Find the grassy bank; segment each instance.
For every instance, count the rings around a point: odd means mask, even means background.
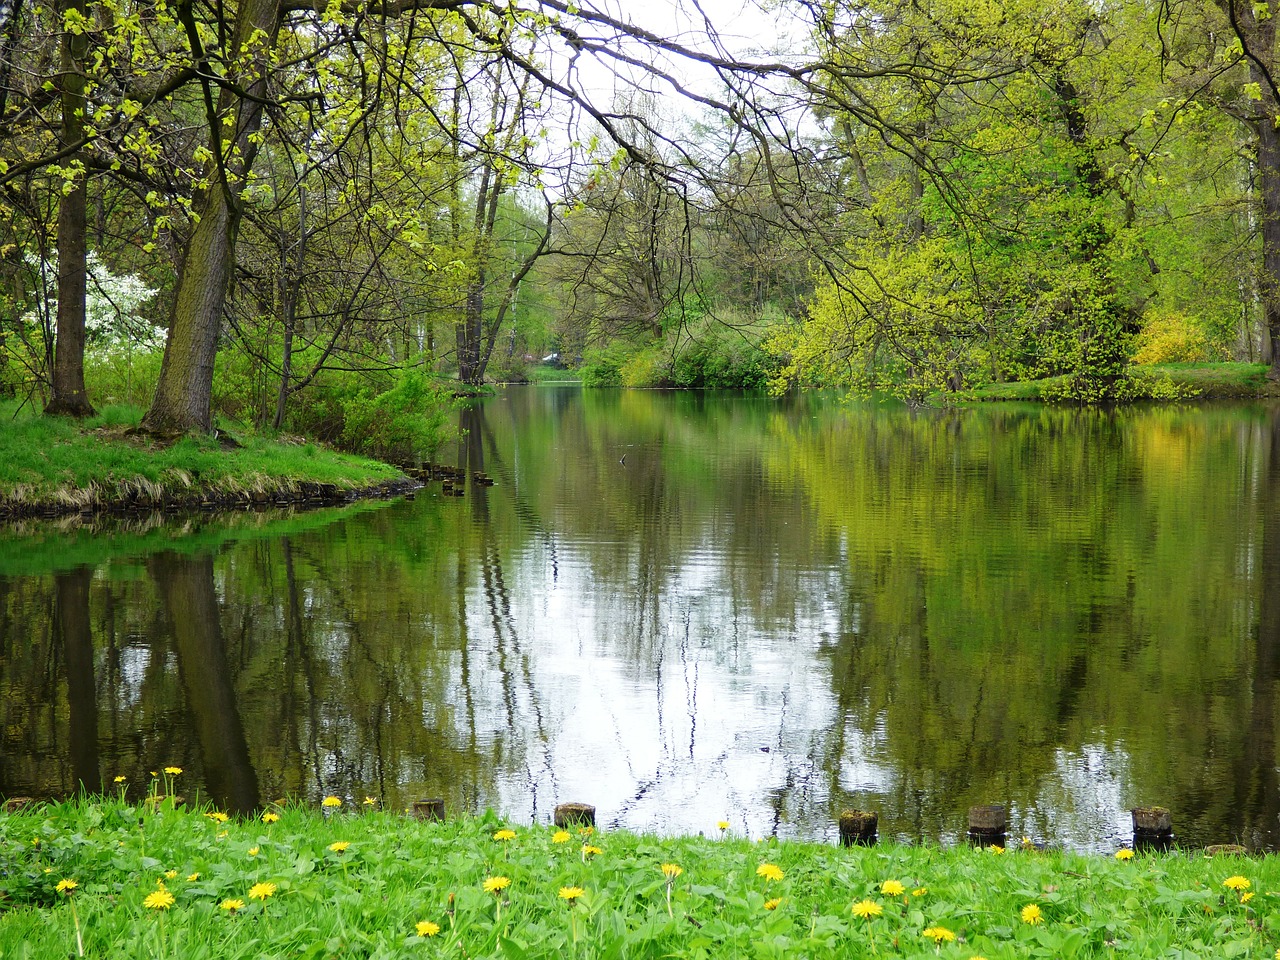
[[[279,441],[251,435],[233,438],[188,436],[169,444],[130,431],[140,422],[140,410],[118,406],[82,423],[63,418],[14,415],[0,408],[0,447],[6,454],[0,461],[0,516],[104,509],[123,504],[150,506],[265,501],[281,498],[328,497],[394,484],[405,479],[395,468],[372,460],[339,454],[313,443]]]
[[[708,820],[709,837],[668,838],[508,824],[491,815],[443,823],[418,822],[357,799],[317,810],[281,806],[256,819],[224,819],[213,811],[175,809],[169,801],[129,803],[122,797],[34,807],[0,817],[0,955],[8,957],[344,957],[394,958],[885,957],[1275,957],[1280,946],[1280,860],[1172,854],[1118,857],[1035,851],[893,846],[848,849],[798,842],[752,842]],[[161,774],[152,792],[181,791],[181,774]]]
[[[1218,363],[1183,363],[1134,366],[1131,372],[1135,377],[1147,383],[1153,396],[1195,399],[1255,398],[1280,396],[1278,385],[1266,379],[1267,365],[1231,362]],[[1061,390],[1066,378],[1054,377],[1040,380],[987,385],[948,396],[949,401],[1040,400]]]

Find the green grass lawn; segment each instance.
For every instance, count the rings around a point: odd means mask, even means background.
[[[1280,946],[1280,860],[1191,854],[1090,855],[1023,849],[883,845],[851,849],[805,842],[755,842],[715,823],[720,811],[708,811],[708,837],[665,837],[511,824],[491,814],[441,823],[421,822],[355,798],[317,809],[282,804],[251,820],[151,801],[122,787],[120,796],[38,806],[0,817],[0,955],[5,957],[384,958],[804,958],[1275,957]],[[181,791],[181,774],[162,774],[150,785],[150,796]]]
[[[117,406],[83,422],[31,415],[14,417],[11,410],[0,409],[0,448],[6,452],[0,460],[0,502],[15,504],[43,503],[71,507],[97,506],[139,491],[156,500],[164,496],[187,496],[197,493],[221,494],[288,491],[305,481],[352,489],[393,481],[401,476],[395,468],[369,459],[339,454],[313,443],[282,441],[246,434],[229,444],[230,437],[188,436],[168,445],[128,431],[140,421],[141,411]]]

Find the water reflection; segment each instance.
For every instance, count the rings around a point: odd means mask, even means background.
[[[1275,411],[1255,406],[1103,411],[1014,408],[918,413],[804,398],[782,403],[725,396],[521,389],[464,412],[456,463],[497,477],[498,487],[332,513],[134,532],[106,548],[103,537],[0,542],[0,690],[5,723],[0,793],[59,794],[123,774],[136,792],[166,763],[186,767],[183,787],[238,811],[284,795],[374,797],[399,808],[422,796],[443,796],[451,810],[499,809],[518,820],[545,819],[565,799],[596,803],[602,822],[663,831],[705,831],[724,818],[746,833],[835,838],[834,816],[846,805],[879,810],[882,837],[956,840],[972,803],[1009,803],[1012,831],[1101,849],[1127,836],[1129,805],[1170,805],[1181,838],[1274,848],[1280,803],[1275,738],[1280,657],[1280,442]]]

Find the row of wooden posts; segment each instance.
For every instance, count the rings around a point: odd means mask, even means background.
[[[1174,838],[1171,813],[1167,808],[1156,806],[1132,808],[1133,843],[1134,849],[1163,851],[1172,848]],[[1002,803],[971,806],[968,815],[968,839],[978,846],[1005,846],[1007,839],[1007,809]],[[878,813],[849,809],[841,813],[838,820],[839,839],[842,846],[871,845],[876,842],[878,831]],[[595,826],[595,807],[587,803],[571,802],[558,805],[554,812],[554,824],[561,828]],[[413,814],[422,819],[443,820],[445,814],[444,801],[440,799],[424,799],[413,803]],[[1218,845],[1214,850],[1221,852],[1243,852],[1245,848],[1234,845]]]

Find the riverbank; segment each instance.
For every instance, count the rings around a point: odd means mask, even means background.
[[[743,837],[709,810],[707,837],[664,837],[508,823],[493,815],[436,823],[380,811],[375,798],[328,799],[321,809],[281,805],[252,820],[229,817],[209,808],[187,809],[155,796],[181,790],[181,773],[167,772],[152,781],[148,797],[87,798],[0,815],[0,955],[59,958],[68,956],[333,957],[792,957],[1167,957],[1274,957],[1280,944],[1280,859],[1177,854],[1085,855],[1034,850],[882,846],[853,848]]]
[[[169,443],[135,431],[141,414],[136,408],[115,407],[81,423],[62,418],[0,416],[0,448],[6,452],[0,463],[0,519],[137,511],[234,508],[257,505],[300,503],[319,505],[407,491],[417,485],[395,467],[369,459],[338,453],[313,442],[246,435],[186,436]]]
[[[1243,399],[1280,398],[1280,383],[1266,379],[1268,366],[1264,364],[1225,362],[1221,363],[1178,363],[1134,366],[1131,370],[1132,375],[1146,384],[1146,391],[1153,399]],[[1054,398],[1063,388],[1066,378],[1061,376],[1037,380],[985,385],[943,397],[948,402],[1029,400],[1036,401]]]

